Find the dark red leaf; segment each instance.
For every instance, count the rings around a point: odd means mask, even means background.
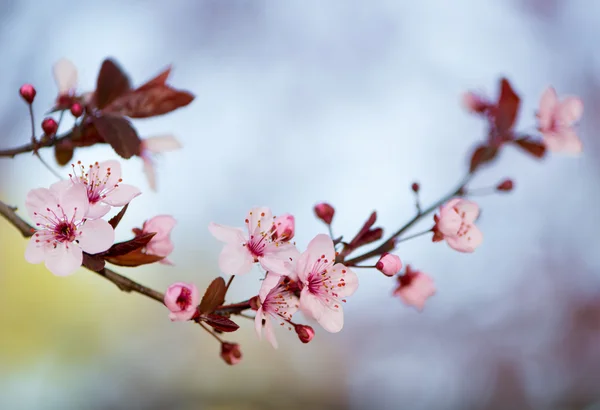
[[[128,205],[127,203],[119,212],[119,213],[109,220],[109,224],[114,228],[112,229],[116,229],[121,220],[127,211]]]
[[[377,213],[374,211],[367,220],[364,224],[360,230],[350,242],[348,247],[353,249],[359,246],[362,241],[362,237],[369,232],[371,227],[373,226],[376,221],[377,217]],[[376,228],[379,229],[381,228]]]
[[[382,228],[376,228],[368,231],[363,234],[355,243],[351,244],[354,247],[360,247],[377,241],[383,237],[384,232]]]
[[[546,152],[546,148],[544,144],[529,137],[526,137],[514,140],[517,145],[528,153],[537,158],[543,158]]]
[[[55,158],[57,162],[61,167],[67,164],[72,160],[74,153],[74,148],[72,142],[67,140],[63,140],[55,145],[54,154],[55,154]]]
[[[105,111],[133,118],[145,118],[162,115],[173,111],[179,108],[186,106],[192,102],[194,98],[192,94],[186,91],[179,91],[167,85],[159,85],[150,88],[138,89],[123,96],[112,103]]]
[[[93,271],[99,272],[103,270],[105,266],[105,261],[102,256],[98,255],[91,255],[83,252],[83,260],[82,264],[87,268]]]
[[[200,312],[206,314],[214,311],[216,307],[217,307],[223,304],[225,300],[226,289],[226,285],[224,280],[222,277],[218,277],[211,282],[204,295],[201,301],[199,308]]]
[[[239,329],[239,327],[236,323],[229,319],[223,316],[218,315],[214,315],[208,314],[210,315],[204,315],[199,318],[215,329],[224,332],[233,332]]]
[[[497,156],[499,151],[498,148],[486,145],[481,145],[476,148],[471,157],[469,170],[472,173],[481,165],[491,161]]]
[[[111,248],[104,252],[102,255],[106,257],[111,257],[122,256],[141,249],[145,247],[156,234],[157,233],[148,233],[136,237],[128,241],[119,243],[113,244]]]
[[[157,86],[162,86],[166,85],[166,82],[171,72],[172,68],[170,65],[165,70],[152,79],[147,82],[136,89],[136,92],[143,91],[150,89]]]
[[[124,117],[112,115],[101,115],[103,116],[93,117],[92,121],[98,133],[106,142],[112,146],[116,153],[125,159],[128,159],[135,155],[139,155],[140,151],[141,141],[136,131],[128,120]]]
[[[516,120],[520,104],[520,97],[515,92],[509,82],[506,78],[502,78],[500,86],[500,94],[498,102],[497,111],[495,117],[495,125],[498,133],[503,134],[509,131],[513,126]]]
[[[112,257],[105,257],[105,260],[110,263],[115,265],[127,267],[134,267],[153,263],[158,262],[164,259],[164,257],[153,255],[145,254],[139,249],[135,251],[128,253],[124,255]]]
[[[97,80],[97,84],[95,94],[95,102],[98,109],[102,109],[119,97],[131,90],[130,81],[128,77],[115,61],[111,59],[106,59],[102,64]]]

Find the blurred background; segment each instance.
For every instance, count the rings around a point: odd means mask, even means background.
[[[153,288],[164,290],[173,281],[191,281],[203,289],[218,274],[217,257],[222,246],[207,231],[209,221],[238,226],[251,206],[268,205],[278,214],[288,211],[296,216],[296,242],[301,249],[325,227],[313,217],[312,205],[325,199],[336,206],[335,234],[353,235],[373,209],[378,210],[379,222],[390,233],[411,217],[415,207],[409,187],[414,180],[421,182],[423,203],[430,204],[454,186],[465,172],[467,154],[485,132],[485,122],[466,113],[459,103],[463,90],[478,89],[495,99],[499,76],[507,76],[523,99],[518,129],[534,131],[536,107],[543,89],[552,83],[560,94],[581,95],[586,107],[580,130],[586,153],[578,159],[553,154],[539,162],[509,147],[494,166],[481,172],[472,186],[487,187],[508,176],[516,181],[516,189],[512,194],[479,198],[484,244],[473,254],[460,254],[423,237],[400,245],[399,256],[436,279],[438,293],[420,314],[390,296],[394,282],[375,271],[360,270],[360,290],[347,301],[345,327],[340,334],[328,334],[316,326],[317,337],[306,346],[291,332],[278,328],[279,350],[257,340],[251,321],[237,319],[242,328],[227,339],[241,343],[244,359],[238,366],[226,366],[219,357],[219,345],[198,327],[169,321],[166,308],[141,296],[121,293],[114,285],[84,270],[66,278],[55,277],[42,266],[29,265],[22,258],[26,243],[8,223],[0,220],[0,409],[11,409],[319,409],[600,409],[600,260],[598,256],[600,144],[594,131],[599,127],[600,84],[598,47],[600,3],[582,0],[430,1],[373,0],[369,1],[290,1],[236,0],[97,2],[0,0],[0,120],[3,149],[29,141],[28,110],[17,94],[21,83],[30,82],[38,89],[35,107],[38,123],[57,95],[50,68],[61,56],[71,59],[79,69],[81,90],[93,90],[99,66],[106,56],[116,57],[138,86],[173,63],[172,84],[197,95],[192,105],[165,116],[134,122],[141,136],[173,133],[185,148],[158,158],[158,193],[150,192],[138,157],[123,163],[124,179],[145,191],[132,204],[116,235],[123,240],[147,218],[167,212],[179,220],[173,234],[175,267],[156,266],[116,270]],[[0,159],[0,199],[22,208],[29,189],[50,185],[56,179],[27,153],[12,160]],[[234,281],[229,297],[234,302],[257,293],[259,273],[255,272]],[[86,162],[116,158],[108,146],[77,150],[75,160]],[[51,150],[41,154],[52,162]]]

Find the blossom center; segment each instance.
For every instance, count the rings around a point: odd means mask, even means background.
[[[188,288],[183,288],[182,287],[181,292],[176,301],[176,303],[179,307],[182,310],[186,310],[190,304],[191,302],[191,292]]]
[[[54,236],[55,240],[62,243],[65,242],[72,242],[76,239],[77,233],[77,228],[74,223],[67,221],[62,221],[56,225],[54,229]]]
[[[265,235],[261,234],[259,235],[251,235],[249,240],[246,245],[251,254],[253,255],[256,262],[259,257],[264,257],[265,250],[269,241]]]

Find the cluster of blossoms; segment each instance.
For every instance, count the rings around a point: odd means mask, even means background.
[[[68,180],[61,180],[48,188],[38,188],[29,192],[26,199],[26,207],[30,217],[36,224],[24,256],[28,262],[35,264],[45,262],[46,267],[57,276],[65,276],[73,274],[83,263],[83,254],[96,255],[105,253],[113,247],[115,238],[114,225],[101,218],[109,213],[112,207],[124,207],[142,192],[138,188],[122,183],[120,162],[111,160],[84,167],[79,161],[77,165],[72,165],[73,171]],[[166,258],[174,249],[170,239],[170,233],[176,221],[170,216],[162,215],[146,221],[141,229],[133,229],[137,236],[142,236],[152,232],[152,238],[138,249],[145,254]],[[168,263],[164,258],[161,262]]]
[[[470,157],[469,170],[458,189],[429,208],[423,209],[420,203],[418,182],[411,186],[416,198],[416,216],[385,240],[383,227],[374,227],[378,215],[374,211],[350,241],[333,236],[332,226],[336,210],[330,203],[318,203],[313,212],[328,228],[330,234],[317,234],[301,252],[293,241],[296,228],[294,215],[284,213],[276,218],[268,207],[253,207],[244,218],[245,229],[210,223],[208,231],[224,245],[218,258],[220,272],[229,278],[228,284],[219,274],[202,294],[193,283],[175,282],[163,294],[140,285],[106,268],[106,263],[131,267],[154,263],[173,265],[168,258],[175,248],[169,236],[176,222],[172,216],[160,215],[144,222],[141,228],[133,228],[134,238],[116,244],[114,231],[132,200],[142,193],[138,188],[122,183],[120,163],[114,159],[85,167],[77,163],[68,179],[28,192],[25,208],[34,224],[25,253],[26,260],[32,263],[43,263],[54,275],[65,276],[74,273],[80,266],[98,272],[124,290],[137,292],[164,303],[172,321],[193,321],[220,341],[222,360],[231,365],[239,363],[243,357],[239,344],[221,339],[221,334],[236,331],[239,327],[231,318],[253,310],[257,338],[265,337],[274,348],[278,347],[274,325],[295,331],[302,343],[309,343],[315,335],[314,327],[295,322],[297,312],[317,323],[327,332],[340,332],[344,325],[343,303],[358,290],[357,269],[371,269],[397,280],[392,294],[419,312],[436,292],[434,281],[428,274],[404,264],[394,251],[402,241],[429,234],[433,242],[445,241],[450,248],[462,253],[473,253],[483,242],[483,234],[476,224],[480,211],[478,204],[468,197],[480,195],[482,190],[466,187],[473,176],[482,166],[495,160],[503,147],[511,144],[540,159],[548,151],[576,154],[583,150],[575,128],[583,112],[583,102],[574,96],[560,100],[552,87],[543,92],[537,114],[539,137],[514,130],[520,106],[520,98],[506,79],[501,79],[499,96],[495,102],[472,91],[463,95],[463,102],[469,111],[484,118],[488,125],[488,137],[476,147]],[[153,154],[181,148],[179,142],[170,136],[140,139],[128,119],[162,115],[189,104],[194,96],[166,85],[170,68],[137,88],[132,87],[126,74],[111,60],[105,60],[99,74],[96,88],[93,92],[77,93],[77,70],[69,60],[60,60],[53,69],[59,92],[53,110],[62,113],[68,110],[78,121],[67,134],[56,136],[60,123],[48,116],[42,123],[43,136],[38,139],[33,135],[31,144],[16,150],[0,151],[0,156],[10,157],[23,152],[34,152],[45,147],[54,147],[57,163],[62,166],[71,160],[74,149],[103,143],[111,145],[122,159],[140,156],[151,188],[157,187]],[[262,280],[246,301],[225,304],[227,292],[235,276],[248,274],[256,266],[262,271]],[[433,213],[433,222],[427,230],[408,236],[403,236],[417,221]],[[510,178],[483,190],[487,193],[512,191],[514,184]],[[24,85],[19,92],[30,108],[37,91],[30,85]],[[380,245],[358,256],[350,257],[355,251],[381,240]],[[3,206],[0,210],[5,217],[27,224]],[[104,219],[115,207],[121,210],[108,221]],[[376,258],[375,265],[362,265],[363,261]]]

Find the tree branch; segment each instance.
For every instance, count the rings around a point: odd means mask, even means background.
[[[0,157],[4,157],[13,158],[17,155],[30,152],[34,153],[41,148],[50,147],[55,145],[63,140],[71,138],[73,133],[70,131],[60,136],[47,140],[43,140],[35,142],[31,142],[15,148],[3,150],[0,150]]]
[[[349,267],[356,265],[356,264],[394,249],[396,245],[396,239],[398,238],[407,231],[415,224],[424,217],[435,211],[440,206],[455,196],[461,196],[464,188],[474,174],[469,173],[454,191],[443,197],[426,209],[418,213],[410,220],[388,238],[378,247],[368,252],[342,262]]]
[[[105,267],[104,269],[98,272],[88,269],[89,270],[103,277],[117,286],[121,290],[125,292],[132,292],[140,294],[157,301],[163,304],[164,294],[142,285]],[[28,238],[32,236],[34,231],[33,227],[16,214],[16,208],[9,206],[0,200],[0,214],[10,223],[19,230],[23,237]]]

